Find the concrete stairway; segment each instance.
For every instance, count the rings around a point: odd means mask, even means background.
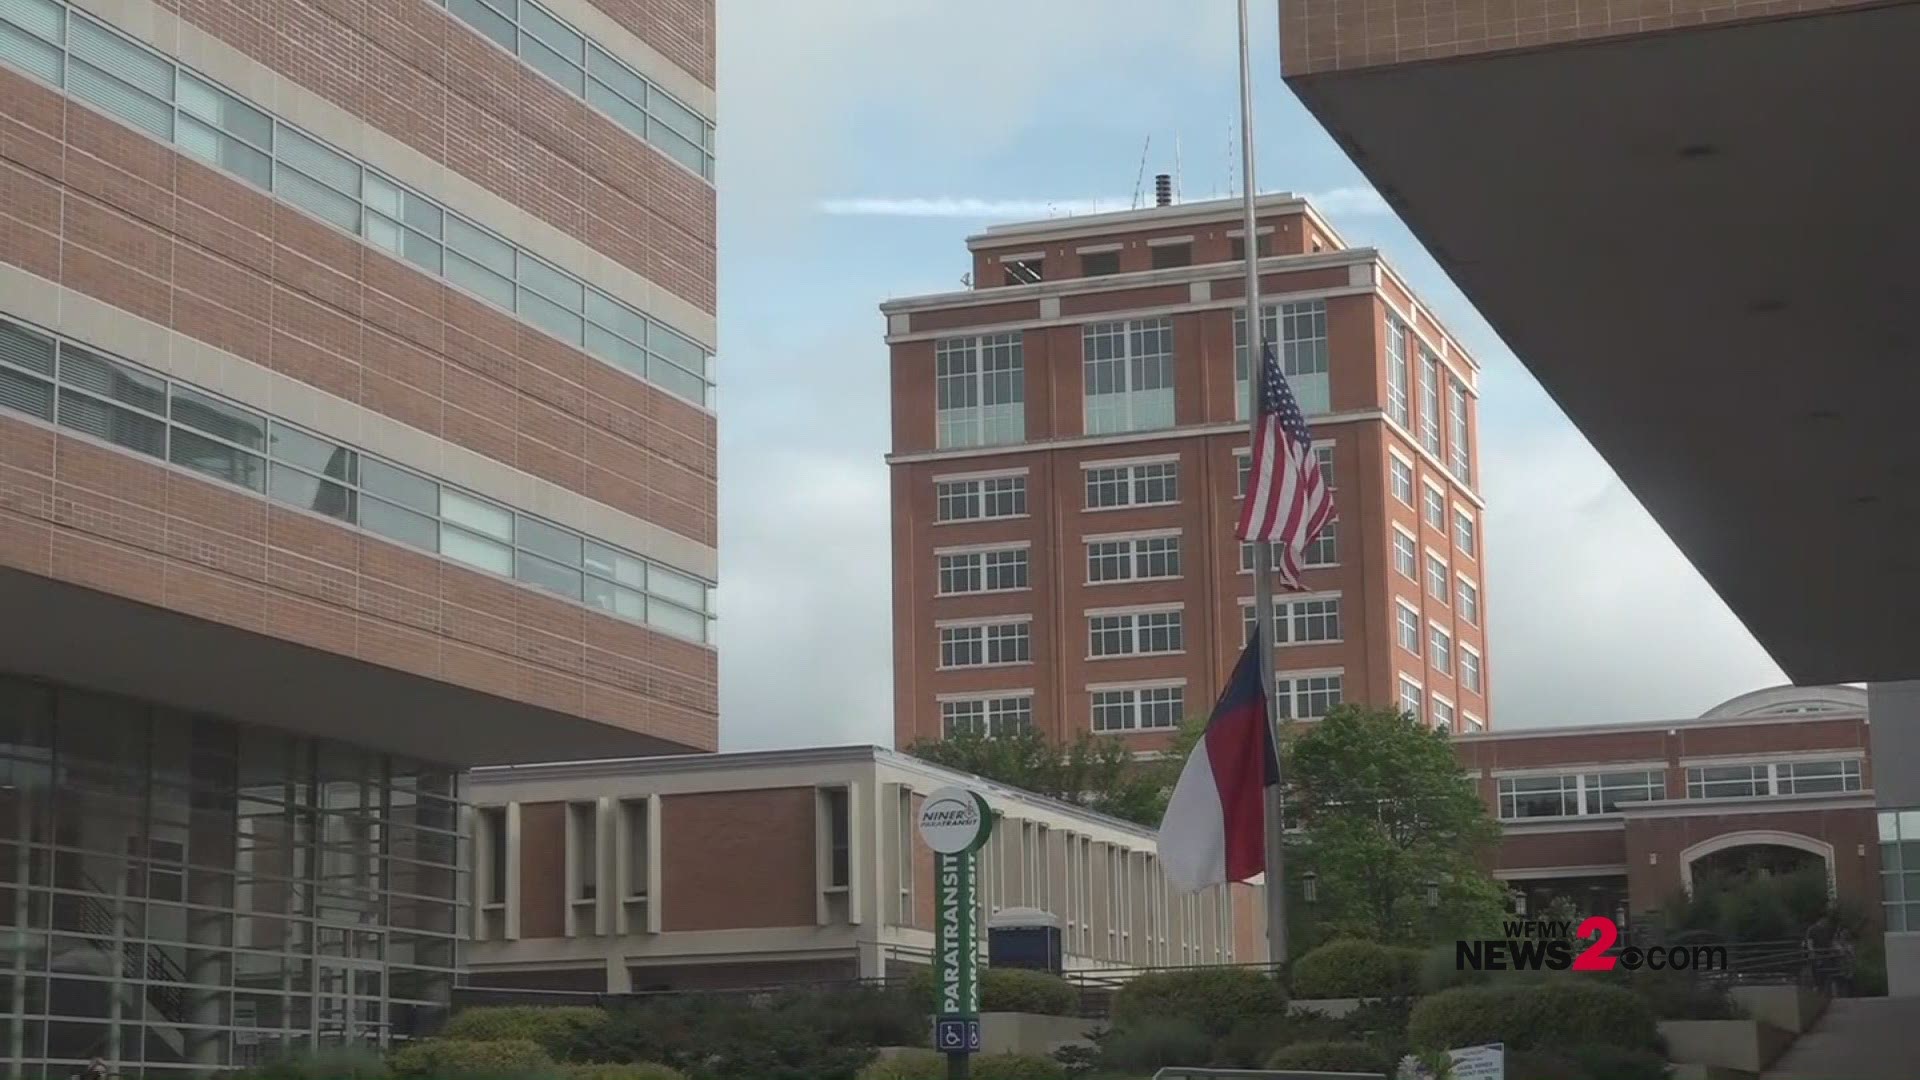
[[[1920,1046],[1920,997],[1882,998],[1835,998],[1814,1028],[1799,1037],[1792,1047],[1765,1072],[1760,1080],[1913,1080],[1920,1072],[1916,1051]]]

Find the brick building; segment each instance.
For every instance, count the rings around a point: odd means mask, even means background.
[[[1878,915],[1884,846],[1876,833],[1867,693],[1851,687],[1782,687],[1741,695],[1693,720],[1507,731],[1459,738],[1455,749],[1504,829],[1494,871],[1537,912],[1555,896],[1565,896],[1586,914],[1610,915],[1629,922],[1692,885],[1698,874],[1759,863],[1774,867],[1824,865],[1833,892]]]
[[[1184,716],[1206,710],[1252,627],[1251,549],[1233,539],[1247,448],[1241,209],[1237,201],[1214,201],[1000,226],[969,238],[972,289],[884,303],[891,356],[895,734],[900,745],[960,728],[998,731],[1030,725],[1062,739],[1087,730],[1124,735],[1142,750],[1158,748]],[[1312,717],[1344,699],[1404,705],[1450,731],[1482,731],[1490,724],[1475,409],[1478,366],[1374,249],[1349,248],[1306,200],[1275,194],[1259,199],[1257,233],[1266,337],[1276,342],[1333,487],[1341,518],[1306,555],[1308,593],[1283,597],[1274,632],[1279,701],[1290,716]]]
[[[407,1033],[446,1002],[464,932],[460,768],[482,762],[710,750],[716,745],[715,572],[713,5],[601,0],[0,0],[0,611],[0,907],[11,990],[0,1003],[0,1055],[14,1075],[67,1075],[99,1055],[119,1074],[195,1074],[272,1052]]]
[[[1259,886],[1218,887],[1184,897],[1169,892],[1159,867],[1153,830],[973,778],[879,747],[839,747],[634,760],[476,769],[469,791],[477,813],[473,940],[465,954],[471,986],[600,991],[736,987],[880,977],[930,963],[934,922],[934,857],[917,836],[918,807],[927,793],[962,782],[987,795],[997,823],[980,859],[978,927],[1016,908],[1057,918],[1069,969],[1259,962],[1265,955],[1263,899]]]

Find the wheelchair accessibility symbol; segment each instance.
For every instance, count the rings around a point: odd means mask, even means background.
[[[977,1053],[982,1048],[980,1022],[977,1018],[957,1017],[943,1017],[936,1020],[935,1033],[935,1046],[941,1052],[950,1054],[959,1053]]]

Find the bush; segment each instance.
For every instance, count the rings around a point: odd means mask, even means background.
[[[1413,1046],[1427,1050],[1500,1042],[1512,1049],[1560,1048],[1595,1043],[1605,1043],[1632,1049],[1655,1049],[1658,1045],[1655,1018],[1646,1001],[1628,989],[1587,981],[1548,983],[1504,984],[1455,988],[1425,998],[1412,1009],[1407,1032]]]
[[[1131,980],[1114,997],[1112,1012],[1116,1026],[1157,1017],[1187,1019],[1212,1039],[1223,1036],[1244,1020],[1285,1015],[1287,1001],[1285,990],[1277,980],[1255,969],[1206,968],[1147,973]]]
[[[1124,1021],[1098,1039],[1101,1066],[1106,1069],[1150,1073],[1167,1066],[1203,1066],[1212,1059],[1212,1041],[1208,1034],[1190,1020],[1174,1017],[1148,1017]]]
[[[527,1040],[538,1044],[555,1058],[573,1057],[583,1038],[607,1024],[608,1014],[600,1008],[581,1007],[489,1006],[465,1009],[454,1014],[440,1035],[445,1038],[485,1042],[505,1040]]]
[[[1625,985],[1644,999],[1658,1020],[1711,1020],[1741,1018],[1746,1014],[1731,998],[1723,986],[1694,979],[1685,973],[1642,971],[1632,972],[1625,980]]]
[[[447,1038],[432,1038],[408,1044],[392,1054],[391,1063],[392,1071],[400,1077],[420,1077],[426,1080],[450,1080],[461,1077],[546,1077],[558,1072],[552,1058],[539,1044],[527,1039],[502,1039],[487,1041]]]
[[[987,967],[981,971],[981,1007],[983,1011],[1025,1012],[1061,1016],[1077,1015],[1079,1004],[1079,996],[1074,986],[1066,980],[1048,972],[1028,969]]]
[[[1486,973],[1459,965],[1456,944],[1448,943],[1429,948],[1422,956],[1417,979],[1417,991],[1426,995],[1460,986],[1483,984],[1488,981]]]
[[[1509,1049],[1506,1055],[1505,1080],[1613,1080],[1609,1077],[1595,1078],[1575,1060],[1561,1054],[1541,1051],[1516,1051]]]
[[[608,1063],[575,1063],[563,1067],[563,1080],[685,1080],[684,1073],[663,1065],[647,1063],[614,1064]]]
[[[1067,1074],[1063,1066],[1047,1057],[1016,1054],[977,1055],[972,1059],[970,1075],[977,1080],[1066,1080]],[[870,1063],[857,1074],[856,1080],[944,1080],[948,1072],[945,1056],[931,1051],[915,1051]]]
[[[387,1080],[393,1075],[388,1063],[373,1050],[361,1048],[349,1048],[308,1055],[279,1058],[227,1074],[231,1080]]]
[[[775,999],[770,1008],[795,1022],[822,1032],[832,1045],[926,1047],[931,1036],[928,1015],[905,991],[860,987],[819,992],[795,991]]]
[[[1592,1044],[1575,1048],[1570,1055],[1594,1080],[1665,1080],[1668,1074],[1668,1064],[1662,1056],[1651,1051],[1626,1049],[1600,1044]]]
[[[1365,1073],[1390,1075],[1396,1067],[1385,1051],[1368,1043],[1326,1041],[1297,1043],[1281,1047],[1268,1059],[1267,1068],[1275,1070],[1289,1069]]]
[[[1411,993],[1416,987],[1425,955],[1421,950],[1383,945],[1376,942],[1349,939],[1330,942],[1307,953],[1293,964],[1293,993],[1295,998],[1340,998],[1393,996]]]

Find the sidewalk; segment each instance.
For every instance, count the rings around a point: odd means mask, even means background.
[[[1814,1029],[1800,1036],[1790,1049],[1762,1076],[1762,1080],[1911,1080],[1920,1073],[1915,1057],[1920,1021],[1920,997],[1883,998],[1842,998],[1833,1001]]]

